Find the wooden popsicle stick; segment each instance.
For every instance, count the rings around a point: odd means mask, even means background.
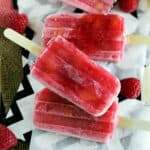
[[[150,36],[140,35],[128,35],[126,36],[127,40],[127,44],[132,45],[150,45]]]
[[[37,56],[39,56],[42,51],[42,47],[31,41],[18,33],[11,29],[6,29],[4,32],[4,36],[10,40],[23,47],[28,50],[32,53],[36,55]],[[127,118],[128,117],[123,117],[119,116],[119,121],[118,126],[120,127],[127,128],[140,129],[149,130],[150,132],[150,122],[146,121],[139,120],[135,119]]]
[[[20,34],[15,31],[11,29],[7,28],[6,30],[5,28],[4,35],[4,36],[17,44],[28,50],[32,53],[36,55],[37,56],[39,56],[40,52],[41,53],[43,48],[37,44],[26,38]],[[126,36],[127,40],[127,44],[136,45],[150,45],[150,36],[138,35],[128,35]]]
[[[147,7],[150,8],[150,0],[147,0]]]
[[[125,117],[119,116],[119,118],[118,127],[125,128],[134,129],[138,129],[150,131],[150,121],[139,120],[137,119],[133,119]]]
[[[145,66],[144,69],[143,74],[141,80],[141,94],[142,100],[145,104],[150,105],[150,66]]]
[[[32,53],[37,56],[39,56],[43,49],[42,47],[28,39],[17,32],[11,29],[7,28],[6,30],[5,28],[4,35],[4,36],[15,43],[24,48],[28,50]]]

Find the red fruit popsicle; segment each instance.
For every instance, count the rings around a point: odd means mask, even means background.
[[[108,110],[105,114],[99,117],[93,117],[74,105],[66,100],[55,94],[49,90],[47,89],[43,89],[43,90],[37,93],[36,98],[34,112],[34,124],[37,128],[48,131],[56,132],[72,136],[88,139],[100,142],[106,142],[111,139],[117,124],[117,114],[118,102],[114,101],[110,108]]]
[[[59,36],[49,42],[48,46],[39,57],[31,69],[31,74],[52,91],[65,98],[92,115],[97,116],[104,114],[111,105],[118,94],[120,90],[120,83],[118,79],[109,72],[104,69],[103,67],[99,66],[86,55],[78,49],[71,43],[66,40],[60,36]]]
[[[73,43],[81,50],[87,54],[90,58],[99,60],[110,61],[117,61],[121,60],[124,54],[125,40],[125,31],[124,18],[118,15],[112,14],[105,15],[101,14],[55,14],[57,15],[53,15],[46,17],[45,21],[42,38],[43,38],[43,42],[44,46],[47,46],[48,41],[53,38],[59,35],[63,36],[66,39]]]
[[[113,4],[116,0],[59,0],[63,2],[64,2],[73,6],[81,9],[91,13],[106,13],[112,8]]]

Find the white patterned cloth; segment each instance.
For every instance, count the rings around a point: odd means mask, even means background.
[[[100,144],[96,142],[92,142],[84,140],[61,135],[58,134],[45,132],[35,129],[33,133],[31,141],[30,150],[74,150],[78,149],[87,150],[150,150],[150,145],[146,140],[150,139],[150,133],[143,131],[134,132],[130,130],[117,129],[113,139],[109,143],[105,144]],[[33,40],[34,41],[40,44],[42,43],[41,37],[41,33],[43,25],[43,21],[46,16],[50,14],[65,12],[73,12],[76,8],[61,3],[57,0],[18,0],[19,12],[28,14],[29,20],[29,25],[35,33]],[[124,59],[120,62],[116,63],[110,63],[96,62],[101,64],[121,79],[128,77],[136,77],[140,78],[141,74],[141,69],[143,69],[144,65],[150,63],[150,48],[147,46],[135,46],[127,45],[125,49],[125,55]],[[138,11],[138,19],[129,14],[121,12],[117,7],[113,8],[112,13],[116,13],[121,15],[125,18],[126,28],[126,34],[141,34],[150,35],[150,12],[146,8],[146,0],[140,0],[140,5]],[[22,123],[14,124],[9,127],[15,134],[19,139],[24,140],[22,134],[34,129],[31,115],[33,110],[34,94],[33,94],[18,102],[18,106],[19,104],[24,119]],[[127,116],[137,117],[146,117],[150,115],[150,113],[146,106],[144,106],[141,102],[134,100],[128,100],[119,104],[119,114]],[[32,84],[32,87],[35,92],[39,91],[43,86],[36,81],[29,75],[27,76]],[[33,58],[31,54],[29,59],[23,59],[24,64],[30,64]],[[144,142],[147,142],[147,146],[146,148]],[[11,115],[11,112],[8,114]]]

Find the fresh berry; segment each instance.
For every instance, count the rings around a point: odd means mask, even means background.
[[[23,34],[27,25],[28,21],[28,19],[26,15],[24,14],[19,14],[17,11],[13,10],[8,11],[4,8],[5,9],[0,9],[0,26],[2,27],[6,27],[4,28],[8,27],[13,29],[22,34]]]
[[[122,80],[121,81],[121,93],[120,94],[126,98],[136,98],[140,95],[141,91],[141,87],[140,80],[136,78],[127,78]]]
[[[17,140],[15,136],[8,128],[1,124],[0,125],[0,150],[6,150],[13,147],[17,145]]]
[[[138,7],[138,0],[119,0],[119,6],[122,11],[129,13],[134,12]]]

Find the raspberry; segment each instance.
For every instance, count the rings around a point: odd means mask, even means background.
[[[0,8],[0,26],[2,27],[6,27],[4,28],[8,27],[13,29],[22,34],[23,34],[27,25],[28,21],[28,19],[26,15],[24,14],[20,14],[15,10],[11,10],[7,11],[7,9],[3,8],[4,9]]]
[[[119,6],[122,11],[129,13],[134,12],[138,7],[138,0],[119,0]]]
[[[17,140],[15,136],[8,128],[1,124],[0,125],[0,150],[6,150],[13,147],[17,145]]]
[[[120,92],[122,96],[126,97],[127,98],[136,98],[140,95],[141,91],[141,87],[140,80],[136,78],[127,78],[122,80],[121,81],[121,92]]]

